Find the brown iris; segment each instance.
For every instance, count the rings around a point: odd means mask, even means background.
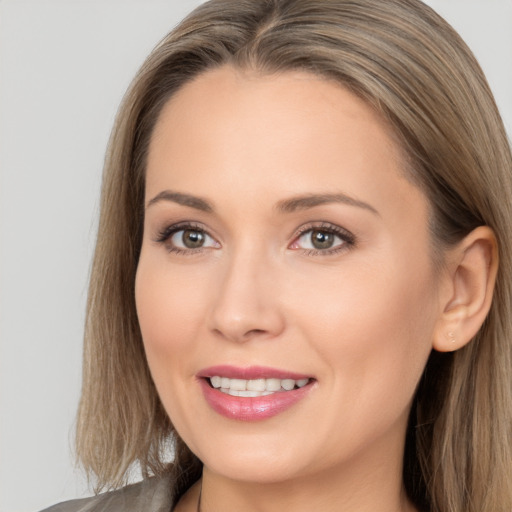
[[[315,249],[328,249],[332,247],[334,242],[335,234],[320,230],[313,230],[311,233],[311,243]]]
[[[184,230],[183,232],[182,239],[183,245],[188,248],[191,249],[202,247],[205,241],[205,235],[201,231],[193,230]]]

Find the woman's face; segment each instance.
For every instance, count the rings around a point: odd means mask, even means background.
[[[266,76],[223,68],[207,72],[182,88],[166,105],[153,134],[148,155],[144,235],[136,282],[136,302],[148,363],[162,402],[179,434],[212,473],[239,480],[268,482],[364,467],[368,478],[400,468],[407,419],[414,391],[432,347],[432,336],[440,311],[438,296],[439,278],[432,267],[426,198],[402,173],[403,162],[388,128],[365,103],[337,84],[300,72]]]

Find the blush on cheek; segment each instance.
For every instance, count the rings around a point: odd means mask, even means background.
[[[145,342],[151,340],[152,344],[161,342],[165,343],[171,337],[177,340],[181,339],[180,330],[186,329],[188,321],[187,314],[190,310],[188,306],[189,301],[186,294],[180,292],[179,284],[175,282],[162,270],[142,254],[137,273],[135,285],[135,294],[137,314],[143,337]]]

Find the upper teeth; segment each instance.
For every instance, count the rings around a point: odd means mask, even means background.
[[[297,387],[303,387],[308,383],[309,379],[302,379],[298,380],[290,379],[265,378],[249,380],[241,379],[234,379],[218,376],[214,376],[209,379],[213,387],[218,389],[223,392],[235,396],[250,397],[265,396],[280,391],[289,391]]]

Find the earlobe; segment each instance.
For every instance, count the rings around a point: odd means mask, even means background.
[[[448,265],[449,296],[445,297],[441,303],[442,311],[434,333],[433,348],[438,351],[445,352],[458,350],[467,344],[477,333],[484,321],[490,309],[498,267],[498,255],[496,238],[493,231],[488,226],[480,226],[467,235],[450,253]]]

